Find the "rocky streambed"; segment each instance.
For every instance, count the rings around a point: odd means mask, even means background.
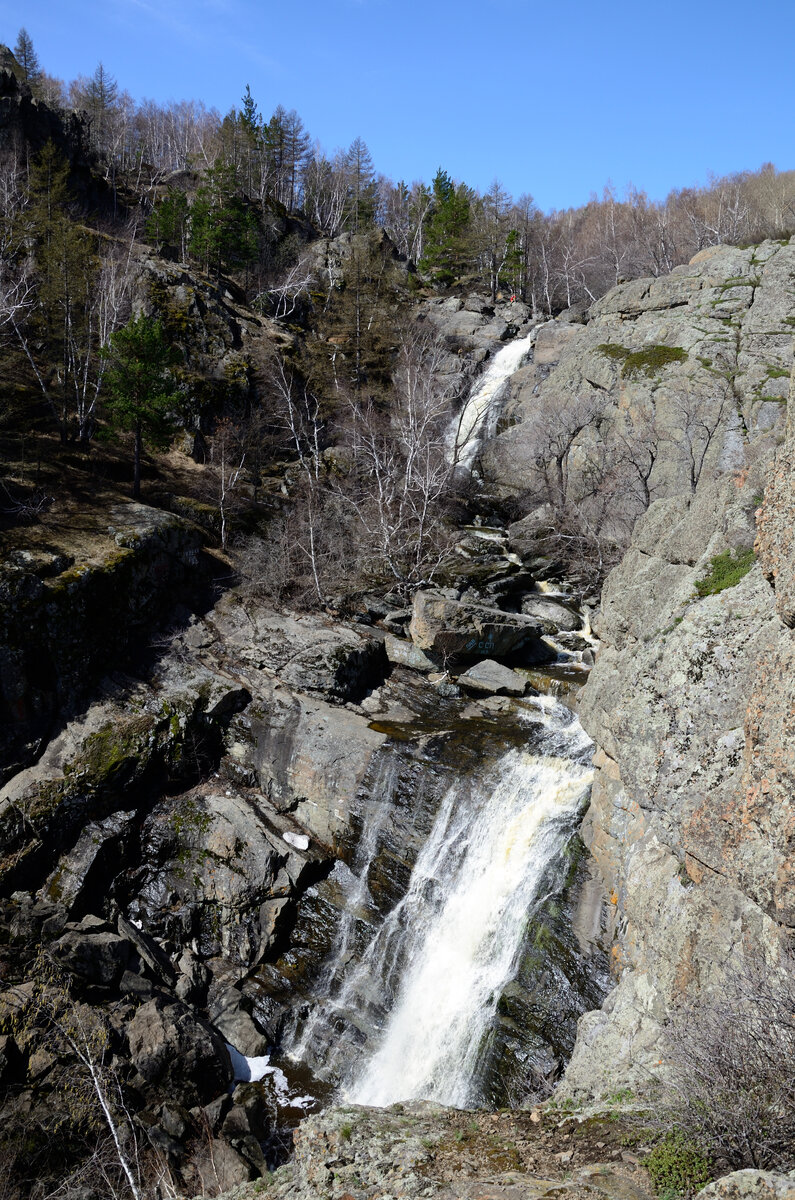
[[[448,881],[466,895],[502,835],[504,865],[533,843],[521,802],[529,763],[544,761],[567,798],[556,801],[554,847],[539,861],[502,968],[486,987],[489,1009],[472,1045],[472,1078],[458,1101],[492,1107],[523,1102],[558,1077],[572,1050],[579,1015],[601,1003],[608,981],[602,898],[577,832],[587,787],[587,744],[572,713],[539,688],[547,671],[585,679],[591,652],[586,628],[577,630],[577,596],[543,591],[544,564],[513,562],[502,544],[476,539],[487,550],[444,590],[419,592],[409,610],[388,596],[368,597],[354,621],[274,612],[234,590],[201,614],[184,609],[141,664],[104,677],[96,699],[66,721],[38,757],[6,782],[0,803],[2,970],[0,1063],[5,1151],[13,1170],[24,1171],[21,1147],[42,1175],[77,1151],[44,1134],[62,1103],[65,1076],[76,1067],[54,1013],[65,994],[83,1015],[90,1044],[101,1045],[103,1087],[122,1086],[141,1147],[189,1191],[204,1185],[221,1162],[226,1183],[254,1178],[289,1152],[289,1130],[349,1080],[348,1064],[376,1053],[416,949],[411,940],[412,911],[428,926],[445,910]],[[511,761],[515,831],[484,812]],[[469,811],[486,821],[481,860],[466,859]],[[95,544],[96,564],[79,573],[82,596],[90,598],[92,575],[105,587],[106,569]],[[38,586],[41,610],[62,579],[48,568]],[[439,852],[420,884],[413,872],[435,836]],[[483,918],[483,905],[473,903],[471,921]],[[14,567],[34,576],[35,563]]]

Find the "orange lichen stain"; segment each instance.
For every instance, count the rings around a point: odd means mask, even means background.
[[[614,891],[610,897],[610,903],[617,906],[618,901],[618,897],[617,892]]]
[[[703,881],[705,874],[703,867],[692,858],[692,856],[685,852],[685,869],[690,879],[699,885]]]

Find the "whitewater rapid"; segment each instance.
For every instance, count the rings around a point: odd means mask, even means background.
[[[496,783],[473,814],[457,808],[455,788],[450,789],[441,806],[433,830],[415,866],[408,891],[377,940],[386,951],[383,963],[378,949],[370,956],[373,969],[385,965],[389,952],[389,925],[397,923],[407,931],[399,989],[377,1046],[344,1083],[344,1096],[355,1103],[383,1106],[410,1099],[426,1099],[461,1107],[476,1102],[472,1084],[478,1077],[479,1058],[503,988],[511,979],[530,916],[546,895],[550,871],[578,823],[591,778],[590,769],[559,757],[510,752],[500,764]]]

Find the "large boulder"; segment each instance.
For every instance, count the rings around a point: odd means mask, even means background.
[[[474,665],[458,677],[459,684],[468,690],[479,693],[523,696],[527,686],[526,680],[516,672],[492,660],[486,659]]]
[[[706,1186],[698,1194],[695,1200],[795,1200],[795,1171],[787,1175],[753,1169],[746,1169],[731,1173]]]
[[[459,602],[429,591],[418,591],[414,597],[412,618],[409,629],[414,644],[421,649],[446,657],[458,659],[504,658],[522,649],[534,649],[543,657],[543,650],[538,645],[542,632],[539,622],[529,617],[479,605]]]
[[[182,1003],[157,996],[138,1008],[128,1027],[127,1033],[132,1061],[146,1083],[189,1108],[207,1103],[228,1089],[233,1077],[231,1061],[221,1036]]]

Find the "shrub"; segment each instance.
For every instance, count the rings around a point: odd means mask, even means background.
[[[677,362],[685,361],[688,357],[686,351],[679,347],[671,347],[663,345],[652,345],[627,356],[622,370],[622,375],[628,378],[643,375],[649,378],[665,366]]]
[[[748,1168],[790,1171],[795,1165],[795,1006],[793,1002],[795,963],[790,957],[772,968],[757,949],[737,956],[733,978],[672,1013],[664,1050],[668,1069],[666,1091],[658,1114],[661,1126],[678,1130],[731,1170]]]
[[[677,1197],[690,1197],[713,1178],[709,1160],[699,1145],[680,1130],[673,1130],[654,1148],[644,1164],[659,1195],[667,1200]]]
[[[696,582],[696,592],[699,597],[704,597],[716,594],[728,588],[735,586],[751,569],[755,560],[755,554],[753,548],[743,551],[728,551],[712,558],[710,573],[702,579]]]

